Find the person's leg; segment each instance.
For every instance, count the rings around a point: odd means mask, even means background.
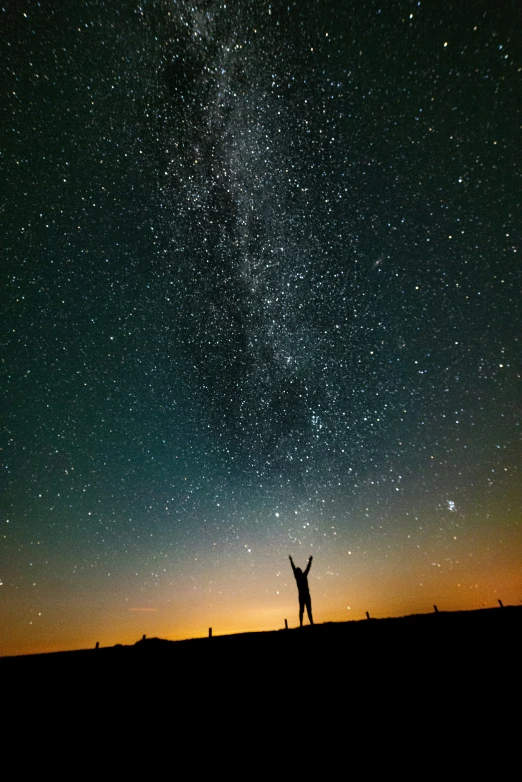
[[[312,625],[314,624],[312,616],[311,598],[309,597],[308,596],[306,603],[307,612],[310,624]]]
[[[299,602],[299,613],[300,625],[302,628],[303,624],[304,606],[304,603],[301,599]]]

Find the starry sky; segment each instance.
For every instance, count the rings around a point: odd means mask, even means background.
[[[338,621],[438,610],[470,609],[522,601],[520,453],[520,225],[521,27],[517,0],[463,2],[388,0],[227,1],[143,0],[59,0],[53,3],[8,0],[2,9],[3,434],[0,557],[0,655],[135,642],[144,633],[173,639],[281,627],[298,623],[297,592],[287,555],[302,567],[314,555],[309,579],[315,622]]]

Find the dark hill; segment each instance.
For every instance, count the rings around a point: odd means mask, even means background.
[[[461,612],[442,612],[386,619],[375,619],[338,623],[330,623],[297,629],[249,633],[179,641],[170,641],[156,638],[142,639],[132,646],[118,645],[106,648],[0,658],[2,670],[33,672],[67,671],[72,674],[94,669],[98,674],[113,671],[133,670],[134,674],[153,665],[156,672],[182,667],[189,677],[205,675],[205,670],[218,666],[223,669],[256,671],[263,670],[278,676],[284,667],[303,666],[313,678],[322,675],[320,669],[338,667],[345,672],[344,680],[354,680],[354,667],[369,680],[392,669],[404,674],[413,671],[429,676],[451,675],[458,669],[471,669],[484,666],[489,670],[518,662],[518,649],[522,627],[522,607],[510,607]]]
[[[54,730],[57,722],[72,730],[82,723],[98,753],[100,736],[112,736],[115,727],[131,723],[149,736],[147,747],[154,747],[159,730],[170,748],[172,740],[181,757],[198,739],[201,748],[193,758],[205,762],[208,745],[216,749],[211,761],[227,766],[239,747],[250,757],[245,769],[257,768],[259,760],[273,763],[282,747],[301,754],[299,769],[310,751],[324,773],[332,762],[357,759],[360,774],[375,768],[375,761],[400,765],[422,763],[423,772],[436,763],[479,761],[486,749],[500,761],[517,736],[520,701],[520,647],[522,606],[466,612],[438,613],[391,619],[326,624],[294,630],[244,634],[175,642],[152,638],[126,646],[0,659],[5,714],[27,716],[28,710],[38,716],[38,725]]]

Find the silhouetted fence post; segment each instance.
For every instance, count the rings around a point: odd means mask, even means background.
[[[100,641],[96,642],[95,650],[96,648],[96,650],[99,649],[99,642]]]
[[[213,628],[209,627],[209,636],[207,637],[212,638],[212,629]]]
[[[437,605],[433,605],[434,611],[436,613],[438,613],[438,610]]]
[[[285,619],[285,629],[288,630],[288,622],[286,618]]]
[[[502,602],[499,598],[498,600],[499,605],[502,609],[504,607]]]
[[[366,611],[366,616],[368,620],[371,618],[369,613],[370,612]]]

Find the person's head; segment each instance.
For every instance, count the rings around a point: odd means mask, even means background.
[[[296,574],[298,575],[302,575],[302,571],[301,568],[297,567],[296,568]]]

